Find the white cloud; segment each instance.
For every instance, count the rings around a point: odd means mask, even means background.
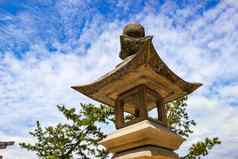
[[[52,124],[62,120],[62,118],[56,109],[56,104],[65,104],[71,106],[79,106],[79,103],[92,102],[87,98],[80,94],[70,88],[73,85],[86,83],[93,80],[97,77],[108,71],[118,63],[119,59],[117,55],[119,51],[118,39],[119,31],[116,30],[115,25],[112,24],[107,27],[107,30],[114,33],[105,32],[98,38],[94,42],[93,46],[87,50],[87,54],[80,56],[76,50],[71,50],[71,54],[63,54],[59,52],[51,56],[44,47],[38,46],[33,46],[31,50],[24,59],[18,59],[10,54],[6,54],[0,62],[1,69],[0,74],[2,78],[1,81],[0,89],[6,93],[0,95],[0,105],[2,106],[0,128],[5,134],[0,135],[4,139],[10,139],[15,137],[13,136],[24,137],[33,126],[36,120],[42,121],[44,125]],[[14,158],[14,155],[18,154],[20,156],[26,153],[14,145],[12,148],[5,152],[6,158]],[[39,59],[37,55],[42,55]],[[28,157],[25,154],[23,158]],[[22,141],[26,139],[21,138]]]
[[[35,154],[31,153],[24,149],[22,149],[18,146],[10,146],[6,149],[8,150],[4,150],[0,151],[1,155],[4,156],[4,159],[35,159],[38,157]]]
[[[225,87],[220,90],[220,94],[225,97],[237,97],[238,95],[238,85],[230,85],[226,87]]]

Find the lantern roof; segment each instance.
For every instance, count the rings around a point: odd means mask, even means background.
[[[120,95],[127,91],[140,85],[143,85],[159,94],[161,98],[161,102],[164,104],[182,97],[187,95],[191,93],[203,84],[199,83],[191,83],[184,80],[177,75],[165,64],[157,53],[153,45],[152,40],[152,36],[147,36],[139,39],[140,41],[140,46],[137,52],[127,57],[118,65],[110,72],[93,82],[85,85],[72,86],[72,88],[93,99],[109,106],[113,107],[115,106],[115,102],[119,95]],[[156,106],[152,104],[151,106],[146,109],[150,110]],[[132,38],[125,36],[121,36],[121,38]],[[130,112],[126,107],[124,111]]]
[[[0,149],[6,149],[8,145],[9,146],[14,145],[14,142],[12,141],[6,142],[0,141]]]

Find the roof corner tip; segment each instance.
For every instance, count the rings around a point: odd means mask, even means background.
[[[193,83],[193,90],[195,90],[204,85],[201,83]]]
[[[70,86],[71,89],[77,90],[77,86]]]
[[[201,83],[196,83],[198,87],[200,87],[204,85]]]

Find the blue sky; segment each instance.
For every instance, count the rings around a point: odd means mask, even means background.
[[[40,120],[45,125],[54,124],[64,120],[61,115],[56,109],[56,104],[63,104],[77,107],[82,102],[95,102],[69,88],[76,84],[83,84],[91,81],[111,70],[121,61],[118,57],[119,49],[119,37],[124,26],[129,22],[138,22],[144,25],[147,35],[153,35],[155,46],[161,57],[173,71],[188,81],[200,82],[204,84],[202,88],[190,96],[188,101],[190,114],[198,123],[193,135],[181,148],[182,154],[191,143],[208,136],[219,136],[224,143],[220,146],[216,147],[207,158],[212,159],[221,159],[229,157],[229,159],[237,159],[238,140],[237,136],[238,132],[237,118],[238,108],[238,65],[237,61],[238,57],[237,51],[238,45],[238,2],[234,0],[219,1],[215,0],[202,1],[188,0],[154,0],[142,1],[124,0],[116,1],[110,0],[106,1],[54,0],[0,0],[0,89],[1,93],[0,98],[0,140],[12,139],[18,141],[32,141],[27,132],[34,127],[36,120]],[[26,159],[33,159],[37,157],[33,154],[25,151],[16,146],[14,146],[3,152],[7,159]]]

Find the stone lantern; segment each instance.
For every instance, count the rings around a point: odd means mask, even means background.
[[[174,150],[178,149],[185,139],[178,135],[170,131],[167,127],[166,111],[165,104],[189,94],[202,85],[199,83],[192,83],[186,82],[169,69],[156,52],[152,42],[152,36],[145,36],[145,32],[143,26],[139,24],[128,24],[123,31],[123,35],[120,36],[121,48],[120,54],[119,56],[123,61],[114,69],[97,80],[87,85],[73,86],[72,88],[95,100],[112,107],[115,109],[116,125],[117,131],[109,135],[100,142],[108,151],[114,154],[114,159],[130,159],[134,158],[139,159],[176,159],[178,157]],[[154,108],[157,108],[158,116],[158,121],[150,120],[147,113]],[[132,114],[135,118],[127,122],[125,122],[124,116],[125,112]]]
[[[14,145],[14,143],[15,142],[11,141],[6,142],[0,141],[0,149],[5,149],[9,146]],[[0,159],[3,159],[3,156],[0,155]]]

